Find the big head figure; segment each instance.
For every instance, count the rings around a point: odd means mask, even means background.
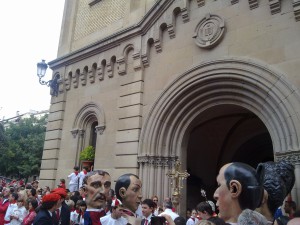
[[[215,190],[214,197],[217,201],[216,205],[218,206],[219,210],[219,216],[227,222],[236,223],[239,215],[246,208],[254,210],[256,208],[260,205],[263,194],[263,190],[262,181],[264,172],[262,168],[258,171],[246,164],[237,162],[233,162],[225,165],[221,168],[217,177],[218,188]]]
[[[108,172],[100,170],[96,170],[88,173],[85,177],[83,181],[83,185],[85,192],[85,199],[87,206],[88,209],[97,209],[104,208],[106,203],[106,199],[108,198],[110,187],[111,189],[111,178]]]
[[[115,189],[116,197],[121,200],[122,203],[124,208],[129,210],[134,213],[138,208],[141,202],[142,195],[141,191],[142,185],[142,183],[138,176],[133,174],[125,174],[121,176],[120,176],[117,181],[115,187]]]

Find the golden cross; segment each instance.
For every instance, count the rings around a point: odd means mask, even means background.
[[[175,165],[175,170],[171,171],[169,171],[166,175],[171,179],[171,184],[173,187],[173,191],[172,195],[175,196],[179,196],[180,194],[180,189],[184,188],[183,187],[183,180],[187,178],[187,177],[191,175],[185,171],[180,171],[180,168],[181,164],[177,158]]]

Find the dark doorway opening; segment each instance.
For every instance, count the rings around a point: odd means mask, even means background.
[[[206,200],[201,195],[201,189],[206,191],[207,200],[213,200],[213,194],[217,186],[216,177],[220,168],[225,164],[231,162],[243,162],[248,164],[255,168],[261,162],[274,161],[272,141],[268,131],[263,122],[252,112],[242,107],[234,105],[220,105],[211,108],[200,114],[194,121],[195,126],[190,134],[187,151],[187,168],[190,176],[187,180],[187,208],[194,208],[200,202]]]

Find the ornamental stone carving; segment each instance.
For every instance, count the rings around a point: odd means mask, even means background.
[[[105,126],[96,126],[95,129],[96,133],[99,133],[97,134],[102,135],[105,129]]]
[[[223,19],[217,15],[211,14],[207,14],[206,17],[201,20],[196,27],[195,32],[193,38],[195,39],[195,43],[201,48],[212,48],[216,46],[221,40],[224,35],[225,31],[225,24],[224,19]]]
[[[299,163],[300,161],[300,151],[286,151],[288,152],[280,153],[275,153],[275,161],[286,160],[294,164]]]
[[[156,167],[172,167],[174,166],[176,161],[179,158],[176,156],[172,156],[168,157],[164,156],[151,156],[147,155],[145,156],[138,156],[138,163],[141,164],[152,165]]]

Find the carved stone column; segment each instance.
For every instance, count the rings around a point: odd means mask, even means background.
[[[171,188],[169,180],[166,173],[173,168],[172,166],[176,160],[177,157],[153,156],[149,156],[138,156],[138,161],[140,172],[140,178],[143,184],[143,198],[149,198],[156,194],[159,198],[162,203],[164,197],[170,197],[171,194],[170,189]]]
[[[292,196],[293,200],[297,203],[298,206],[300,202],[300,162],[296,162],[298,163],[295,163],[295,177],[296,179],[294,187],[292,192]]]
[[[297,206],[300,202],[300,151],[298,150],[296,151],[288,151],[281,153],[276,153],[275,156],[275,161],[284,160],[286,160],[294,164],[295,168],[295,184],[291,193],[292,195],[292,199],[296,202]]]

